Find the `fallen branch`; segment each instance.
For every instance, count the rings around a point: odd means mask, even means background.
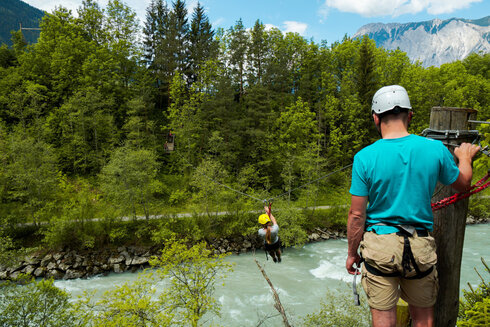
[[[279,296],[274,288],[272,283],[266,274],[265,270],[262,267],[256,259],[254,257],[254,260],[262,274],[268,283],[273,293],[273,297],[275,302],[274,306],[279,313],[280,313],[283,319],[284,325],[287,327],[291,327],[291,326],[288,321],[285,311],[280,301]]]

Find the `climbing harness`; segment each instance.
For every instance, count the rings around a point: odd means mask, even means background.
[[[274,244],[269,244],[264,240],[264,251],[266,255],[266,260],[268,260],[269,253],[268,252],[269,250],[273,250],[275,251],[278,247],[281,251],[282,252],[283,251],[282,244],[279,236],[276,237],[278,238],[277,242],[273,243]],[[270,201],[264,200],[265,205],[267,205],[269,209],[268,212],[269,220],[270,222],[270,220],[272,201]],[[275,248],[270,248],[272,246]]]
[[[483,190],[490,186],[490,181],[486,182],[490,177],[490,169],[486,175],[472,186],[467,191],[458,193],[434,203],[431,204],[432,212],[443,208],[455,203],[459,201]]]
[[[396,228],[399,230],[396,234],[404,237],[404,246],[402,256],[402,264],[403,272],[401,273],[398,271],[390,273],[385,273],[372,266],[364,260],[364,263],[367,271],[376,276],[389,277],[401,277],[407,279],[420,279],[430,274],[433,270],[434,266],[432,266],[428,269],[424,271],[420,270],[417,264],[410,245],[410,237],[413,237],[415,232],[421,237],[426,237],[430,235],[425,228],[417,229],[420,226],[394,224],[386,222],[387,223],[379,223],[367,225],[366,228],[372,226],[391,226]],[[412,266],[416,273],[415,276],[407,277],[407,274],[412,271]]]

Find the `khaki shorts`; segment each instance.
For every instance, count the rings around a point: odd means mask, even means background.
[[[407,279],[400,277],[386,277],[374,275],[367,271],[364,265],[362,268],[362,284],[368,299],[369,307],[379,310],[391,310],[396,304],[400,296],[404,300],[409,304],[420,307],[430,307],[435,304],[438,290],[438,285],[437,272],[435,266],[430,274],[420,279]],[[402,258],[404,243],[404,237],[393,234],[378,235],[373,232],[365,232],[362,240],[360,246],[361,255],[368,264],[384,273],[403,272],[402,263]],[[437,261],[437,257],[435,249],[435,242],[433,236],[421,237],[415,236],[409,238],[412,251],[419,269],[423,272],[435,265]],[[409,273],[407,273],[407,278],[415,275],[415,268]]]

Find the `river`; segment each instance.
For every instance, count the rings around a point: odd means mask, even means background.
[[[284,251],[282,264],[274,264],[271,259],[267,260],[263,251],[258,252],[254,255],[262,265],[279,294],[282,303],[288,313],[296,318],[296,323],[307,314],[318,310],[320,301],[326,298],[327,291],[332,289],[350,291],[350,287],[345,282],[352,283],[352,276],[347,274],[344,267],[347,245],[346,239],[340,239],[309,244],[298,248],[289,248]],[[273,306],[273,300],[269,286],[258,269],[252,253],[228,256],[227,260],[235,263],[234,271],[226,278],[224,286],[218,285],[215,296],[222,305],[222,318],[213,322],[225,326],[256,326],[258,321],[268,314],[277,314]],[[463,253],[460,289],[467,288],[467,281],[475,287],[480,281],[474,270],[475,266],[481,274],[485,271],[479,257],[481,256],[490,264],[490,251],[488,251],[490,243],[490,224],[467,225]],[[73,297],[82,295],[83,291],[96,291],[96,297],[100,296],[103,292],[123,283],[137,279],[137,274],[123,273],[76,280],[56,281],[55,285],[71,293]],[[261,326],[282,326],[281,317],[274,317]]]

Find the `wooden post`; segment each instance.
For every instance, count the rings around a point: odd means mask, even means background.
[[[439,290],[436,304],[434,310],[436,327],[456,326],[459,303],[459,294],[460,272],[465,229],[468,206],[468,199],[464,199],[454,204],[434,212],[434,236],[436,241],[438,262],[437,263],[437,268],[439,280]],[[469,125],[468,120],[476,118],[476,110],[465,108],[432,107],[430,122],[430,129],[439,130],[468,130]],[[443,188],[431,201],[434,202],[447,197],[456,192],[449,186],[438,185],[436,189]],[[471,139],[458,138],[457,140],[449,140],[444,142],[456,145],[466,142],[471,142]],[[449,150],[453,153],[454,147],[449,145]]]

